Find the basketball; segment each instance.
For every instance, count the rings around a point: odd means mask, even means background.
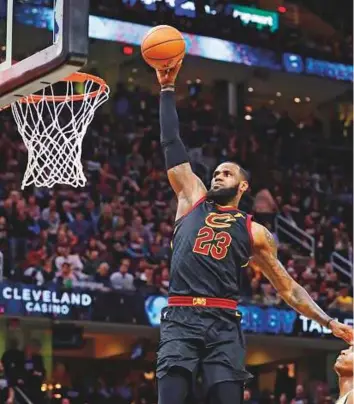
[[[155,27],[148,31],[143,40],[141,46],[141,52],[144,59],[151,67],[160,70],[166,70],[174,66],[184,57],[186,48],[184,39],[181,33],[173,27],[166,25],[161,25],[156,27]]]

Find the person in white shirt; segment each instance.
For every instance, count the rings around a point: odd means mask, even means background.
[[[55,261],[55,265],[57,269],[57,270],[61,270],[61,268],[64,262],[70,264],[73,269],[73,270],[82,272],[84,266],[78,254],[71,254],[71,250],[70,247],[58,247],[58,252],[60,255],[56,257]]]
[[[57,211],[56,207],[56,203],[55,199],[53,199],[49,201],[49,205],[48,207],[43,209],[42,214],[42,218],[43,220],[48,222],[49,220],[50,215],[51,211],[55,216],[55,220],[60,220],[60,217],[58,212]]]
[[[335,363],[334,368],[339,377],[339,383],[340,395],[338,400],[336,404],[353,404],[354,386],[354,382],[353,377],[354,373],[353,369],[354,363],[354,355],[353,346],[350,346],[347,350],[342,350]]]
[[[110,278],[111,284],[114,289],[129,290],[135,290],[134,283],[134,279],[133,275],[128,272],[130,265],[130,260],[126,258],[125,258],[121,260],[121,264],[118,272],[114,272],[111,276]]]

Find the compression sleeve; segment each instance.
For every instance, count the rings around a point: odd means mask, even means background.
[[[174,91],[164,90],[166,91],[161,91],[160,100],[160,129],[161,127],[160,138],[161,144],[164,153],[166,166],[167,170],[184,163],[189,162],[189,157],[179,134],[179,122],[176,107],[175,95]]]

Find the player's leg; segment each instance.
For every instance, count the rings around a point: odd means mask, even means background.
[[[206,343],[204,353],[202,360],[202,371],[205,397],[209,396],[209,394],[221,394],[227,397],[228,393],[224,392],[230,389],[240,390],[240,386],[243,386],[244,382],[253,377],[246,371],[245,364],[246,352],[244,338],[241,329],[240,319],[233,317],[229,319],[225,316],[215,321],[206,334]],[[226,404],[231,401],[225,401]]]
[[[192,374],[187,370],[183,368],[179,367],[174,367],[169,370],[167,374],[158,380],[158,404],[184,404],[189,392],[191,386]]]
[[[243,404],[243,399],[244,383],[242,382],[226,381],[222,382],[216,384],[211,387],[208,393],[207,398],[207,404]]]

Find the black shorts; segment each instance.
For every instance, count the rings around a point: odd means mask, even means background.
[[[201,373],[204,386],[207,390],[214,384],[224,381],[245,381],[253,377],[245,369],[245,342],[243,333],[241,329],[241,315],[232,310],[200,307],[166,307],[161,312],[160,342],[157,355],[157,377],[162,378],[174,366],[182,367],[191,372],[193,376]]]

